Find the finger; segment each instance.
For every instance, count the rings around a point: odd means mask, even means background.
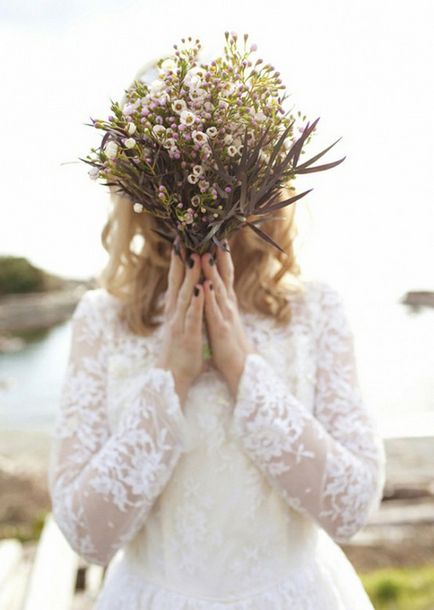
[[[193,290],[193,296],[188,307],[185,320],[185,333],[192,334],[202,333],[203,310],[204,300],[204,291],[202,286],[200,283],[196,283]]]
[[[200,259],[199,255],[195,253],[191,254],[191,259],[193,262],[193,267],[187,266],[182,284],[178,294],[175,316],[182,321],[182,326],[184,329],[185,318],[186,312],[191,300],[194,286],[199,280],[201,268]]]
[[[185,266],[180,257],[175,252],[173,248],[172,248],[170,264],[168,276],[168,286],[165,311],[168,315],[174,314],[178,294],[184,278],[185,270]]]
[[[211,255],[208,253],[202,256],[202,266],[204,270],[205,277],[212,282],[217,303],[224,317],[227,317],[228,313],[227,305],[228,301],[228,296],[226,287],[215,263],[213,264],[210,263]]]
[[[233,283],[234,281],[234,267],[231,253],[223,250],[222,248],[218,247],[217,250],[217,267],[220,274],[225,285],[227,293],[229,297],[234,297]],[[229,247],[226,239],[225,245]]]
[[[209,327],[211,332],[214,330],[218,330],[222,328],[225,322],[224,318],[218,304],[215,293],[213,282],[209,280],[206,280],[203,285],[204,289],[205,301],[205,313]]]

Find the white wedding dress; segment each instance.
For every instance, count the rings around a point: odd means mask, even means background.
[[[246,332],[258,351],[247,356],[236,399],[232,399],[227,384],[215,368],[206,369],[192,385],[182,411],[171,372],[155,366],[162,339],[162,324],[148,338],[132,334],[117,315],[121,302],[101,287],[86,291],[73,313],[71,348],[56,425],[53,433],[49,478],[53,516],[72,548],[88,562],[109,566],[94,610],[373,610],[357,573],[338,544],[348,540],[362,527],[381,500],[385,476],[385,452],[374,415],[364,403],[358,386],[353,337],[340,294],[327,282],[305,279],[306,293],[292,295],[293,320],[281,328],[270,316],[241,312]]]

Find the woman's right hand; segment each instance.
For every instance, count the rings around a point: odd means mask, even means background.
[[[184,403],[189,387],[202,370],[203,365],[202,328],[204,297],[202,285],[198,283],[201,269],[201,260],[198,254],[190,255],[194,265],[185,264],[172,248],[171,259],[168,277],[168,287],[164,312],[164,323],[162,350],[156,364],[158,367],[170,370],[174,378],[176,390],[182,404]]]

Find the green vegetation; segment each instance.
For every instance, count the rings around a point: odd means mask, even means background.
[[[365,573],[358,573],[376,610],[434,610],[434,565],[404,568],[386,568]]]
[[[36,542],[39,540],[44,524],[45,519],[50,510],[50,506],[47,510],[40,510],[36,513],[31,522],[27,523],[11,523],[13,522],[0,523],[0,540],[12,538],[18,539],[21,542]]]
[[[0,256],[0,296],[11,294],[18,294],[34,292],[42,292],[62,288],[64,284],[64,280],[48,273],[30,263],[25,257],[7,256]]]

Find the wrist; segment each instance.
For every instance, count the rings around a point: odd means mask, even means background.
[[[230,369],[225,373],[225,377],[234,400],[236,400],[239,386],[244,370],[247,357],[252,353],[257,353],[256,349],[247,349],[243,354],[241,358],[235,362],[232,362]]]
[[[174,380],[175,386],[175,390],[179,398],[182,407],[184,405],[191,383],[191,381],[177,374],[172,372]]]
[[[241,359],[236,362],[232,362],[230,368],[225,373],[225,377],[230,390],[230,392],[234,400],[236,400],[239,385],[241,377],[243,372],[246,355],[244,355]]]
[[[155,363],[155,367],[163,369],[169,371],[172,375],[174,382],[175,387],[175,391],[179,398],[182,407],[183,403],[184,404],[191,382],[188,378],[176,372],[168,365],[166,361],[160,358]]]

